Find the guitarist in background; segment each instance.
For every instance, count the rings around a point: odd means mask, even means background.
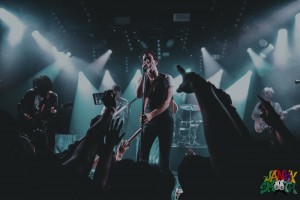
[[[52,91],[52,81],[47,75],[41,75],[33,80],[32,83],[33,87],[27,91],[20,101],[17,106],[19,123],[21,132],[24,133],[34,142],[34,134],[40,132],[47,133],[47,138],[48,145],[53,151],[55,143],[55,132],[53,123],[55,115],[57,111],[56,108],[58,104],[58,95]]]
[[[117,96],[115,96],[116,104],[116,111],[120,110],[122,108],[128,104],[128,100],[125,99],[121,97],[121,90],[120,86],[116,85],[113,85],[112,88],[113,93]],[[127,107],[116,116],[114,116],[115,120],[116,118],[120,118],[120,120],[123,120],[122,133],[126,131],[128,124],[130,112],[131,108],[130,110],[131,105],[128,105]],[[105,108],[104,106],[101,113],[102,114],[104,112]]]
[[[255,107],[252,113],[252,118],[255,122],[254,127],[255,125],[255,131],[260,135],[257,135],[259,139],[261,139],[265,140],[270,143],[271,146],[277,145],[278,143],[276,136],[275,131],[264,122],[260,115],[262,114],[259,108],[259,107],[261,103],[259,102],[258,102]],[[262,92],[262,96],[265,100],[270,102],[272,106],[278,115],[280,115],[281,120],[285,119],[287,115],[287,112],[282,110],[281,106],[278,102],[274,102],[272,101],[274,93],[275,93],[272,87],[265,87]]]

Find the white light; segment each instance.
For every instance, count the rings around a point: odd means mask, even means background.
[[[39,33],[39,31],[33,31],[32,34],[32,36],[36,42],[37,42],[41,49],[42,49],[51,55],[53,55],[53,52],[57,52],[56,48],[54,49],[53,47],[46,38]]]
[[[290,53],[288,43],[288,37],[287,30],[285,29],[280,29],[278,32],[278,34],[275,46],[274,53],[274,58],[273,56],[275,66],[280,67],[286,67],[288,63],[288,59],[290,55]]]
[[[102,82],[99,88],[99,91],[103,91],[109,89],[111,89],[113,85],[117,85],[116,84],[111,75],[109,71],[107,70],[105,70],[105,72],[104,76],[102,80]]]
[[[76,136],[80,137],[83,136],[86,131],[89,127],[90,122],[92,118],[99,114],[99,110],[101,110],[101,106],[99,109],[99,105],[94,105],[93,101],[93,97],[92,94],[95,93],[99,92],[82,72],[78,72],[78,78],[77,89],[75,95],[70,126],[70,131],[79,134]]]
[[[296,14],[295,18],[294,31],[294,45],[297,55],[300,55],[300,13]]]
[[[0,19],[2,19],[4,23],[8,26],[10,30],[9,29],[8,40],[10,45],[13,46],[14,46],[20,42],[23,36],[24,30],[25,32],[25,27],[21,21],[15,16],[9,12],[2,8],[0,8]]]
[[[226,91],[231,97],[232,98],[233,106],[235,106],[237,110],[237,111],[242,119],[244,118],[244,116],[246,105],[246,101],[248,97],[248,93],[251,79],[252,73],[252,71],[248,71],[246,74],[230,86]]]
[[[278,32],[279,37],[286,36],[287,34],[287,30],[285,29],[280,29]]]
[[[212,56],[204,47],[202,51],[203,63],[204,69],[204,73],[206,76],[205,78],[209,77],[216,73],[217,72],[221,69],[223,68],[213,56]]]
[[[223,73],[224,70],[222,69],[220,70],[216,73],[207,79],[207,81],[208,81],[215,85],[216,88],[220,88],[221,81]]]
[[[66,54],[67,57],[70,57],[71,55],[70,51],[69,53],[68,51]]]
[[[260,53],[260,55],[262,58],[266,58],[266,55],[264,53]]]
[[[295,16],[295,20],[298,21],[300,20],[300,13],[297,13]]]

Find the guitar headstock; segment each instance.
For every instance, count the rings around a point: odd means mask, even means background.
[[[298,105],[293,106],[293,110],[298,110],[300,108],[300,104]]]

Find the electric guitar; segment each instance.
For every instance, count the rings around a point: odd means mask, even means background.
[[[116,118],[122,111],[130,106],[131,106],[132,103],[138,99],[139,98],[134,98],[134,99],[130,101],[130,102],[119,109],[114,113],[113,118]]]
[[[128,140],[129,144],[140,134],[141,130],[141,128],[139,128]]]
[[[30,115],[26,113],[22,114],[19,114],[18,118],[20,126],[21,131],[26,133],[29,134],[36,129],[38,129],[44,131],[46,130],[50,118],[54,118],[57,113],[60,110],[64,108],[72,108],[73,106],[73,101],[72,103],[68,103],[62,104],[53,108],[56,110],[56,113],[51,113],[51,109],[46,109],[42,111],[37,110],[33,113]]]
[[[258,133],[262,133],[265,129],[269,127],[260,117],[259,119],[255,121],[254,126],[256,132]],[[298,105],[292,106],[292,107],[282,112],[287,112],[287,113],[293,110],[298,110],[300,108],[300,104]]]

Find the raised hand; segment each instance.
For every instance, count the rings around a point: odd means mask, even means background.
[[[188,93],[192,93],[194,92],[193,83],[192,85],[192,80],[194,80],[197,75],[193,72],[186,73],[185,69],[178,65],[177,64],[177,68],[178,72],[182,75],[183,80],[179,87],[178,86],[177,92],[179,93],[183,92]]]
[[[125,134],[126,133],[122,133],[120,136],[120,131],[122,127],[123,123],[123,121],[122,120],[119,124],[119,117],[116,121],[114,120],[111,121],[110,127],[106,135],[106,144],[112,145],[114,146],[119,143]]]
[[[288,114],[288,112],[284,111],[283,110],[280,114],[280,116],[281,120],[285,120],[287,118]]]
[[[140,121],[142,123],[147,123],[152,120],[153,116],[151,113],[146,113],[143,115],[139,115]]]
[[[195,73],[196,72],[189,72],[187,73],[184,68],[180,67],[182,66],[177,65],[177,69],[178,71],[182,76],[183,80],[179,87],[178,86],[177,92],[180,93],[180,92],[191,93],[195,92],[196,87],[197,88],[201,88],[204,86],[208,86],[207,81],[203,79],[200,75]]]
[[[117,160],[121,160],[126,151],[129,149],[130,145],[129,141],[125,140],[122,140],[119,145],[117,149],[116,161]]]
[[[116,102],[115,98],[116,94],[113,94],[115,93],[111,90],[108,90],[104,92],[102,99],[103,102],[105,107],[107,108],[111,108],[110,107],[116,108]]]

